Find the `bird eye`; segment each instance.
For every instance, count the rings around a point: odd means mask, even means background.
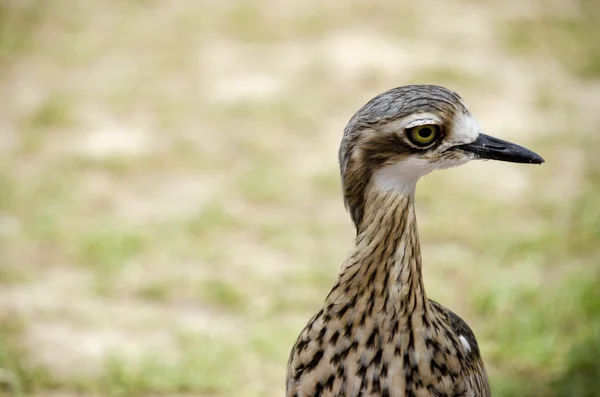
[[[424,147],[429,145],[436,140],[439,134],[439,126],[431,124],[432,125],[423,125],[414,127],[407,130],[407,136],[412,143],[418,146]]]

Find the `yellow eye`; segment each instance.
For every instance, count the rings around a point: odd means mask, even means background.
[[[407,130],[407,135],[410,141],[414,144],[418,146],[427,146],[434,142],[437,138],[439,134],[439,125],[429,124],[431,125],[423,125],[414,127]]]

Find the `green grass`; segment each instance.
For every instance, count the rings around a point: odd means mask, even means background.
[[[35,48],[34,42],[35,28],[44,20],[44,14],[47,10],[43,3],[35,4],[18,4],[18,2],[9,1],[3,3],[0,7],[0,68],[4,68],[11,65],[20,56]]]
[[[7,315],[0,316],[0,396],[24,396],[39,390],[50,389],[55,388],[55,383],[48,369],[33,363],[30,358],[26,348],[21,341],[21,337],[23,330],[23,323],[21,319]]]
[[[456,90],[475,87],[481,89],[493,84],[489,76],[485,76],[471,71],[445,66],[432,66],[420,68],[412,75],[410,82],[417,84],[435,84],[454,88]]]
[[[171,291],[175,288],[171,283],[162,280],[156,282],[148,283],[139,288],[137,292],[137,296],[142,299],[149,301],[156,302],[161,302],[168,301],[171,295]]]
[[[504,57],[514,70],[448,66],[445,56],[461,51],[472,61],[478,37],[449,26],[453,33],[438,41],[428,36],[430,23],[455,20],[404,4],[359,2],[343,5],[316,2],[281,4],[265,0],[226,4],[185,2],[170,5],[154,2],[82,3],[71,9],[61,2],[0,7],[0,71],[0,95],[14,100],[0,110],[0,285],[7,294],[0,309],[23,315],[0,318],[0,394],[45,396],[51,394],[113,396],[281,396],[288,353],[298,333],[322,302],[352,244],[353,230],[342,204],[336,158],[341,131],[352,112],[378,91],[409,82],[439,83],[457,89],[469,103],[489,112],[478,120],[490,134],[535,119],[539,124],[513,139],[540,152],[548,162],[540,167],[505,165],[519,174],[480,164],[432,175],[420,183],[417,195],[428,294],[464,316],[476,332],[497,397],[592,397],[600,387],[599,291],[600,239],[600,145],[594,132],[599,118],[582,99],[600,74],[595,0],[581,0],[582,14],[567,16],[557,12],[516,18],[499,10],[485,9],[496,16],[481,25],[494,27],[498,45],[485,50]],[[96,371],[43,360],[53,340],[37,340],[36,349],[27,349],[29,332],[46,320],[85,339],[122,334],[141,356],[110,348],[86,359]],[[99,158],[76,151],[81,139],[113,124],[118,129],[138,128],[152,148],[136,156],[109,155]],[[496,100],[522,93],[502,90],[513,75],[524,76],[525,109],[512,119],[495,120]],[[274,78],[275,94],[223,97],[215,94],[257,75]],[[513,196],[497,190],[512,174],[524,178],[526,187]],[[172,182],[196,178],[199,192],[172,193]],[[536,62],[556,62],[564,69],[539,77]],[[145,342],[145,335],[131,333],[159,331],[169,343]],[[398,48],[398,54],[383,54],[382,48]],[[70,284],[82,280],[91,280],[90,287]],[[478,170],[491,176],[470,178]],[[367,34],[367,46],[358,39]]]
[[[126,263],[144,250],[144,243],[142,235],[137,231],[131,231],[108,228],[101,228],[82,235],[76,252],[77,262],[89,266],[96,268],[100,268],[102,272],[109,274],[119,270],[128,264]]]
[[[596,354],[600,348],[600,341],[597,336],[600,329],[597,284],[600,280],[600,276],[597,270],[584,269],[574,272],[563,282],[558,285],[524,291],[515,296],[511,296],[502,311],[497,308],[487,308],[485,316],[492,319],[490,323],[503,324],[499,327],[489,329],[486,336],[494,341],[498,348],[487,357],[495,363],[502,363],[503,368],[502,375],[494,378],[494,384],[501,395],[510,395],[512,388],[529,391],[519,393],[525,396],[592,396],[597,389],[600,366]],[[495,314],[501,312],[503,316],[495,319]],[[512,322],[503,322],[504,318],[510,318]],[[496,299],[487,297],[488,302]]]
[[[230,310],[243,311],[247,302],[246,298],[243,293],[236,284],[231,281],[215,279],[213,280],[205,280],[199,288],[198,294],[200,299],[205,302],[216,306],[226,310]]]
[[[507,21],[503,21],[498,33],[504,38],[504,44],[511,50],[524,57],[536,56],[540,54],[550,55],[564,66],[583,79],[597,79],[600,75],[600,37],[597,22],[600,15],[600,7],[595,0],[578,0],[572,5],[580,10],[575,16],[570,13],[556,13]]]
[[[194,393],[198,395],[223,396],[230,395],[240,380],[239,366],[239,355],[234,346],[224,340],[194,336],[179,335],[180,357],[168,359],[163,356],[159,350],[147,353],[137,359],[127,358],[114,353],[105,360],[101,374],[97,379],[81,378],[73,380],[79,392],[105,395],[114,397]]]
[[[600,290],[596,287],[600,281],[600,248],[597,244],[600,238],[599,207],[600,181],[595,153],[598,147],[598,140],[594,138],[584,150],[586,175],[581,190],[568,205],[555,206],[551,211],[555,215],[546,218],[540,229],[540,236],[529,241],[516,241],[509,245],[510,258],[515,261],[532,254],[539,256],[540,270],[535,283],[526,283],[517,289],[507,290],[497,284],[485,284],[479,294],[474,296],[473,306],[487,323],[485,338],[494,341],[494,347],[488,354],[488,360],[501,368],[493,377],[496,395],[512,395],[519,389],[519,395],[560,397],[567,396],[593,396],[599,386],[600,364],[596,354],[600,348],[599,332],[600,328]]]

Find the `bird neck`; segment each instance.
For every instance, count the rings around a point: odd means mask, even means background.
[[[342,267],[337,281],[328,298],[329,304],[337,305],[343,301],[359,303],[364,299],[370,310],[376,312],[393,310],[394,315],[409,315],[415,312],[426,311],[429,304],[424,288],[421,269],[421,256],[414,201],[414,193],[401,194],[397,191],[377,192],[370,191],[366,196],[364,218],[359,227],[354,250]]]

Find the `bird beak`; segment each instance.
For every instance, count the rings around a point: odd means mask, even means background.
[[[530,150],[518,145],[484,134],[479,134],[476,140],[471,143],[454,147],[460,149],[466,152],[473,153],[477,158],[519,163],[540,164],[545,161],[542,157]]]

